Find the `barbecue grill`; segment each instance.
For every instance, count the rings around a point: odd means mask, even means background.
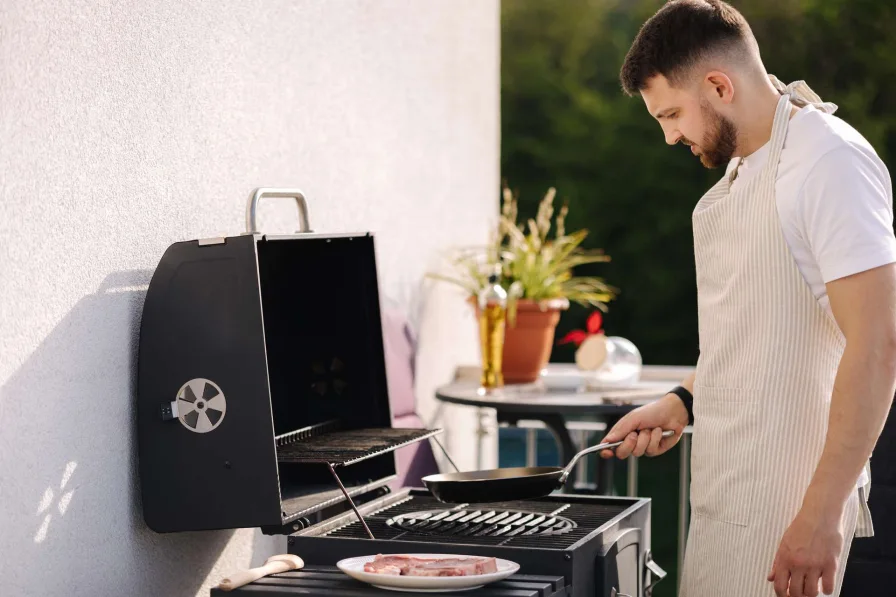
[[[485,504],[443,504],[424,489],[391,490],[389,484],[397,475],[395,449],[417,442],[437,439],[440,429],[392,428],[388,393],[373,235],[311,233],[305,196],[298,190],[260,188],[249,196],[246,234],[173,243],[162,256],[147,291],[139,340],[137,409],[139,464],[144,520],[157,533],[259,527],[266,533],[288,535],[288,549],[312,565],[329,566],[346,557],[384,553],[464,553],[508,558],[521,564],[521,574],[564,578],[573,597],[619,594],[643,597],[664,573],[651,559],[649,499],[555,494],[545,498]],[[261,234],[256,227],[258,202],[270,198],[291,199],[299,210],[300,230],[290,235]]]

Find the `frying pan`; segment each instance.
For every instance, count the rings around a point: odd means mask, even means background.
[[[447,503],[481,503],[518,500],[546,496],[563,486],[578,460],[587,454],[617,447],[624,442],[620,441],[611,443],[603,443],[585,449],[576,454],[566,467],[525,467],[507,468],[428,475],[422,478],[423,483],[439,501]],[[675,432],[671,430],[665,430],[661,436],[670,438]]]

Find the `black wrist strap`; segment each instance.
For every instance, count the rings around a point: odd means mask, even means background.
[[[686,409],[688,417],[688,424],[692,426],[694,422],[693,407],[693,394],[682,386],[678,386],[669,391],[669,393],[674,394],[680,398]]]

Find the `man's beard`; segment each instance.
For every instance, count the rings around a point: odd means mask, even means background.
[[[700,147],[701,151],[699,158],[704,167],[712,169],[727,165],[733,157],[737,143],[737,128],[734,123],[711,108],[709,104],[701,101],[701,109],[707,129]],[[683,138],[683,143],[687,145],[694,145],[691,141]]]

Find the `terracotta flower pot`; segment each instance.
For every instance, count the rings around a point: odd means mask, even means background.
[[[531,300],[517,300],[515,325],[506,324],[503,354],[503,373],[505,384],[531,383],[538,379],[540,371],[548,363],[553,347],[556,327],[560,317],[560,311],[568,308],[568,302],[564,300],[557,300],[536,302]],[[479,315],[479,309],[476,305],[477,319]]]

